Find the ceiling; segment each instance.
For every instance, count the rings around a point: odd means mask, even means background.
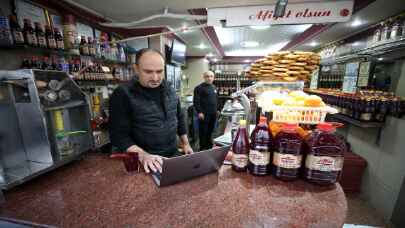
[[[307,40],[304,44],[294,47],[294,49],[301,50],[313,50],[325,45],[334,41],[343,39],[348,37],[354,34],[364,30],[370,26],[375,24],[382,20],[405,11],[405,0],[377,0],[363,9],[353,15],[352,19],[348,22],[344,23],[337,23],[327,30],[323,32],[313,39]],[[356,26],[352,26],[353,22],[359,22],[360,25]]]
[[[249,27],[233,27],[231,28],[215,27],[215,31],[224,50],[226,56],[262,56],[272,52],[277,51],[286,45],[294,36],[303,32],[311,26],[311,24],[306,24],[304,25],[275,25],[265,29],[256,29]],[[251,44],[256,47],[244,47],[245,42],[253,42],[257,42],[257,44]]]
[[[114,22],[131,22],[156,14],[162,13],[165,7],[169,7],[169,12],[174,13],[189,14],[189,9],[197,9],[230,6],[275,4],[276,0],[207,0],[203,1],[199,0],[117,0],[111,1],[103,0],[101,5],[99,0],[64,0],[75,3],[88,8]],[[217,36],[221,47],[226,56],[261,56],[271,51],[283,48],[288,42],[292,41],[305,31],[311,25],[274,25],[267,29],[261,30],[255,30],[248,27],[215,28],[214,36]],[[324,31],[309,40],[305,38],[301,44],[294,45],[292,49],[308,50],[312,50],[319,47],[320,44],[325,44],[362,30],[371,24],[405,10],[404,0],[377,0],[354,14],[351,22],[334,24]],[[177,33],[177,35],[185,41],[187,45],[187,56],[205,56],[208,54],[216,55],[221,52],[214,48],[214,44],[208,40],[207,36],[212,40],[211,36],[199,29]],[[195,21],[190,21],[165,18],[167,19],[157,19],[144,23],[139,24],[137,27],[167,26],[168,28],[173,29],[197,25]],[[241,43],[245,41],[257,41],[260,46],[248,48],[241,47]],[[362,21],[361,25],[354,27],[349,25],[356,19]],[[289,4],[295,2],[312,2],[315,0],[290,0]],[[355,0],[362,2],[372,2],[372,0]]]

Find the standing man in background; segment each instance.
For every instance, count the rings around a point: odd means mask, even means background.
[[[214,74],[212,71],[208,71],[203,74],[204,82],[197,86],[194,90],[194,97],[193,103],[197,113],[198,113],[199,125],[199,140],[200,150],[211,149],[213,145],[212,142],[212,134],[215,126],[217,115],[218,103],[218,99],[216,87],[213,84],[214,78]]]

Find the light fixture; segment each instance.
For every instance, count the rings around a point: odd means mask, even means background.
[[[213,62],[217,62],[219,60],[217,58],[213,58],[212,60]]]
[[[291,41],[284,41],[282,42],[277,43],[267,46],[268,47],[258,48],[247,49],[243,48],[239,49],[234,49],[229,51],[225,51],[225,55],[228,56],[264,56],[270,53],[272,53],[280,50],[281,49]]]
[[[248,26],[252,29],[257,30],[263,30],[267,29],[271,27],[270,25],[262,25],[258,26]]]
[[[246,63],[250,63],[252,61],[249,59],[245,59],[244,62]]]
[[[362,25],[363,23],[361,20],[357,19],[356,19],[352,21],[351,25],[352,27],[356,27]]]
[[[351,46],[359,46],[360,44],[360,42],[355,42],[351,44],[353,45]]]
[[[210,52],[210,53],[207,54],[206,57],[213,57],[214,55],[214,54]]]
[[[376,60],[381,61],[385,59],[381,57]]]
[[[275,7],[274,14],[275,17],[283,17],[285,13],[285,10],[287,6],[288,2],[288,0],[278,0]]]
[[[201,44],[197,46],[197,48],[201,49],[205,49],[208,47],[203,43],[199,43]]]
[[[317,46],[319,44],[317,42],[313,41],[309,44],[309,45],[313,47]]]
[[[181,32],[183,33],[187,33],[191,31],[189,28],[190,27],[186,24],[183,24],[181,28]]]
[[[256,47],[259,46],[259,42],[253,41],[244,41],[240,43],[240,46],[246,48]]]

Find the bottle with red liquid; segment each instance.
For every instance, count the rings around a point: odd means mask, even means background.
[[[308,181],[322,185],[327,185],[336,183],[340,178],[344,160],[344,154],[347,149],[344,140],[335,134],[336,127],[329,123],[322,123],[317,125],[317,129],[305,140],[305,150],[307,155],[305,163],[305,167],[304,176]]]
[[[232,169],[238,172],[241,172],[246,171],[248,162],[249,147],[249,143],[248,134],[246,127],[246,120],[240,120],[240,125],[233,142],[232,148],[233,152],[232,161]]]
[[[248,165],[248,169],[251,174],[256,175],[266,175],[270,173],[270,157],[272,142],[272,135],[270,130],[267,124],[267,118],[262,116],[260,119],[259,124],[256,126],[251,135],[251,140],[249,156]]]
[[[299,176],[302,163],[303,147],[304,140],[300,135],[297,130],[299,125],[296,124],[285,124],[275,138],[274,141],[273,166],[272,170],[275,177],[279,179],[288,181],[297,179]]]

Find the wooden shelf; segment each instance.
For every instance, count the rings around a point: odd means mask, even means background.
[[[363,128],[381,128],[386,124],[383,122],[369,122],[361,121],[357,120],[345,115],[341,114],[328,114],[327,117],[328,120],[337,120],[338,122],[342,122],[346,123]]]
[[[96,61],[98,62],[102,62],[107,65],[123,65],[127,66],[131,65],[130,63],[111,60],[110,60],[103,58],[98,58],[94,56],[86,55],[77,55],[79,54],[69,52],[69,50],[51,49],[48,48],[34,47],[24,45],[24,46],[5,47],[1,47],[0,50],[23,50],[32,53],[63,56],[68,57],[78,57],[76,58],[82,57],[86,57],[91,58]]]

